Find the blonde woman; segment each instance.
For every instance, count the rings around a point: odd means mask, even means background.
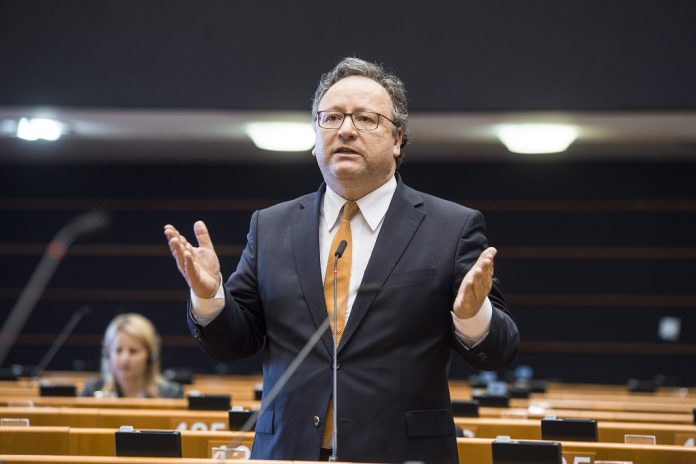
[[[102,350],[101,377],[87,382],[82,391],[80,396],[113,395],[120,397],[153,397],[176,398],[183,396],[182,387],[178,384],[166,381],[160,374],[160,339],[152,322],[140,314],[128,313],[117,316],[111,321],[104,336]]]

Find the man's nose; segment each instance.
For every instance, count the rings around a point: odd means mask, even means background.
[[[353,123],[352,115],[346,115],[343,120],[341,125],[338,130],[339,136],[343,138],[348,137],[352,137],[356,135],[357,131]]]

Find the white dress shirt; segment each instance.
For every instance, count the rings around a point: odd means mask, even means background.
[[[352,245],[353,244],[350,282],[346,314],[346,322],[348,320],[368,263],[388,209],[397,186],[396,178],[392,177],[385,184],[356,201],[360,211],[351,220]],[[319,241],[322,277],[326,275],[329,254],[333,254],[334,250],[329,249],[339,226],[342,207],[347,201],[327,186],[321,207],[319,230]],[[452,311],[452,316],[456,334],[466,346],[471,348],[484,339],[489,332],[492,313],[491,302],[486,298],[479,312],[474,317],[467,319],[460,319]],[[209,299],[198,298],[191,290],[191,309],[194,320],[200,325],[204,326],[211,322],[224,308],[224,292],[222,282],[215,296]]]

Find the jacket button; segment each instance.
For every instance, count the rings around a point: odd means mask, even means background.
[[[314,426],[317,427],[320,425],[320,418],[318,416],[314,416],[313,421]]]

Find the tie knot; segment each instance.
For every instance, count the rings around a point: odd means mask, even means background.
[[[348,201],[350,202],[345,203],[344,207],[343,208],[343,214],[342,219],[350,221],[353,217],[359,210],[359,208],[356,202]]]

